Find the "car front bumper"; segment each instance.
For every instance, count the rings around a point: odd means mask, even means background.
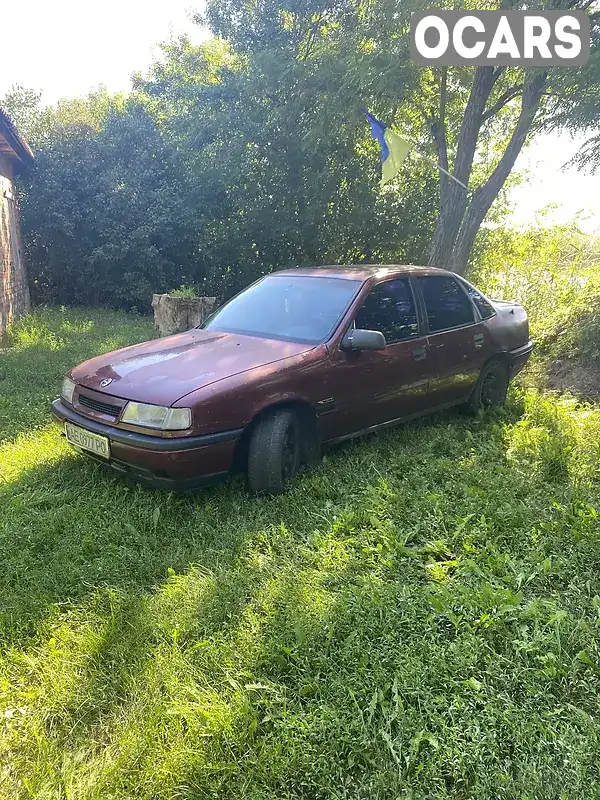
[[[54,420],[64,431],[65,422],[69,422],[88,431],[107,437],[110,443],[110,459],[106,459],[79,448],[74,448],[87,456],[133,478],[141,483],[157,488],[176,491],[185,491],[212,484],[226,477],[232,469],[237,445],[243,431],[238,429],[200,436],[175,437],[169,438],[137,433],[107,425],[79,414],[57,398],[52,404],[51,409]]]

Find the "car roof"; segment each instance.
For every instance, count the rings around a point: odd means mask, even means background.
[[[433,267],[410,265],[368,264],[329,265],[310,267],[299,267],[282,270],[272,273],[274,275],[287,275],[329,277],[364,281],[371,278],[383,278],[405,274],[417,273],[422,274],[438,274],[449,275],[449,271]]]

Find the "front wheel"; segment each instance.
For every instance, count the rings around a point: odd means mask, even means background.
[[[506,367],[500,361],[494,360],[484,366],[468,403],[469,410],[476,411],[482,408],[496,408],[502,406],[506,399],[509,383],[509,375]]]
[[[250,439],[248,453],[247,474],[249,489],[258,494],[278,494],[284,491],[287,485],[297,473],[300,466],[301,446],[300,425],[297,414],[289,409],[282,409],[268,414],[256,424]]]

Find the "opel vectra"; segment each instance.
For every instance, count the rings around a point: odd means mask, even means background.
[[[490,300],[460,276],[438,269],[409,266],[358,266],[284,270],[261,278],[218,309],[200,328],[125,348],[84,362],[65,375],[60,398],[51,405],[53,414],[73,448],[145,483],[163,489],[184,490],[212,483],[237,469],[245,470],[251,491],[274,494],[282,491],[304,463],[314,462],[325,446],[452,406],[488,407],[503,404],[511,378],[523,367],[533,349],[525,310],[516,303]]]

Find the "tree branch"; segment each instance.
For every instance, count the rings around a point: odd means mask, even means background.
[[[505,68],[501,67],[493,69],[488,66],[481,66],[476,69],[471,91],[467,103],[460,133],[454,169],[454,174],[457,179],[468,185],[479,132],[481,125],[482,117],[487,101],[496,82]]]
[[[496,167],[486,182],[475,194],[480,196],[492,192],[496,195],[504,183],[524,143],[538,110],[540,101],[543,94],[547,79],[547,72],[541,72],[526,84],[523,92],[522,109],[516,126],[504,153]],[[477,201],[474,196],[472,202]]]
[[[318,29],[322,22],[323,16],[322,14],[318,14],[316,18],[312,20],[308,34],[306,42],[305,51],[301,58],[302,61],[306,61],[309,57],[315,40]]]
[[[434,116],[421,107],[418,108],[419,112],[422,116],[423,120],[427,126],[431,126],[435,121]]]
[[[496,114],[503,108],[513,99],[519,95],[522,91],[524,86],[522,83],[509,88],[499,98],[489,109],[484,112],[481,118],[481,122],[483,123]]]

